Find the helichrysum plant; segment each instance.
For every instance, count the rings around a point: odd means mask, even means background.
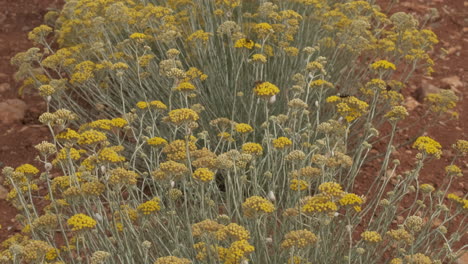
[[[145,1],[141,0],[68,0],[60,12],[48,12],[45,24],[36,28],[28,35],[38,46],[14,56],[11,62],[19,68],[15,77],[23,83],[20,92],[35,88],[47,103],[47,110],[38,120],[50,129],[53,140],[36,144],[40,168],[27,163],[16,168],[4,167],[3,173],[10,190],[7,198],[19,211],[17,218],[23,230],[0,245],[0,263],[139,263],[169,264],[202,263],[441,263],[453,261],[463,252],[458,243],[467,230],[466,224],[455,225],[453,220],[465,220],[468,207],[466,196],[449,192],[450,186],[463,176],[457,164],[468,152],[468,142],[459,139],[452,147],[454,157],[447,166],[444,181],[436,187],[418,179],[424,163],[440,158],[448,147],[425,135],[415,139],[412,146],[417,152],[414,166],[403,172],[392,155],[400,121],[408,116],[400,91],[415,70],[422,69],[430,74],[433,64],[429,53],[438,41],[433,32],[419,27],[418,20],[403,12],[387,17],[372,1],[290,0],[286,1],[194,0]],[[386,122],[392,125],[381,165],[365,194],[354,192],[355,180],[378,138],[378,128]],[[426,116],[433,118],[456,117],[455,106],[459,98],[449,90],[426,97]]]

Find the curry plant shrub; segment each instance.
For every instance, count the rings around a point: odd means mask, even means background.
[[[396,131],[408,114],[400,92],[416,69],[431,74],[433,63],[430,53],[438,40],[433,32],[420,26],[418,20],[409,14],[397,13],[388,17],[371,1],[291,0],[284,1],[192,0],[147,1],[142,0],[68,0],[60,12],[52,11],[45,16],[45,24],[32,30],[29,36],[38,46],[15,56],[11,62],[19,68],[15,78],[23,82],[20,93],[35,88],[47,103],[47,110],[38,120],[50,129],[53,140],[36,144],[41,169],[27,163],[16,168],[4,167],[3,173],[10,188],[8,199],[19,211],[17,219],[23,226],[22,231],[1,243],[0,263],[227,263],[451,263],[465,250],[457,244],[467,229],[464,223],[468,206],[466,197],[449,192],[450,186],[461,178],[461,170],[456,164],[468,151],[468,142],[460,139],[452,146],[453,158],[445,169],[444,182],[435,187],[418,179],[424,164],[442,156],[442,146],[430,137],[420,136],[412,144],[417,151],[414,166],[403,172],[394,156]],[[386,139],[380,169],[374,172],[366,193],[355,193],[354,186],[373,144]],[[458,116],[453,110],[459,98],[450,90],[426,97],[425,116],[434,119]],[[379,127],[388,122],[392,130],[386,138],[378,138]]]

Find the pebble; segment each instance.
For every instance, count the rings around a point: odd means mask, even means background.
[[[23,120],[26,112],[27,106],[25,102],[19,99],[8,99],[3,102],[0,103],[0,123],[7,124],[9,124]]]
[[[8,191],[4,186],[0,185],[0,200],[3,200],[7,198]]]
[[[9,83],[1,83],[0,86],[0,93],[8,91],[12,88],[11,87]]]

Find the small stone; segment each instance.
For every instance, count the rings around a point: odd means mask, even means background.
[[[421,104],[413,98],[414,97],[409,96],[405,98],[405,100],[404,104],[409,111],[411,111],[418,107]]]
[[[0,73],[0,81],[6,81],[8,79],[8,75],[4,73]]]
[[[1,83],[0,86],[0,93],[4,92],[9,91],[11,87],[9,83]]]
[[[451,76],[449,77],[448,77],[441,79],[441,82],[447,85],[451,89],[455,89],[462,88],[464,85],[462,81],[461,82],[460,77],[456,76]]]
[[[433,93],[438,93],[442,90],[440,88],[430,83],[425,80],[422,80],[421,85],[416,89],[414,97],[420,103],[424,101],[424,99],[428,94]]]
[[[457,264],[467,264],[468,262],[468,252],[466,252],[457,260]]]
[[[26,103],[23,101],[19,99],[8,99],[3,102],[0,103],[0,122],[4,124],[9,124],[20,121],[24,118],[27,107]]]
[[[4,186],[0,185],[0,200],[3,200],[7,198],[8,191]]]

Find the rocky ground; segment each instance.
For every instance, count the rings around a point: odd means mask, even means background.
[[[401,142],[408,139],[427,121],[420,119],[422,112],[421,102],[424,94],[442,89],[452,89],[461,99],[457,109],[460,115],[459,120],[441,121],[426,133],[440,142],[446,149],[442,158],[426,165],[421,175],[423,182],[438,185],[443,179],[443,169],[452,155],[448,147],[458,139],[467,139],[468,105],[465,101],[468,95],[467,82],[467,64],[468,25],[466,15],[468,8],[468,1],[460,0],[400,0],[398,4],[391,7],[390,12],[404,11],[420,15],[429,13],[430,8],[436,8],[440,16],[427,25],[439,36],[440,42],[433,54],[435,64],[435,72],[432,77],[424,77],[420,72],[403,92],[406,97],[406,105],[411,112],[408,124],[417,121],[422,122],[411,129],[398,131]],[[0,168],[6,165],[17,166],[23,163],[32,163],[36,154],[32,146],[50,137],[46,129],[36,119],[46,109],[43,99],[29,92],[23,97],[19,97],[17,92],[20,85],[12,78],[15,70],[9,63],[11,57],[18,52],[28,49],[32,44],[27,39],[27,32],[41,24],[43,15],[51,8],[60,8],[63,0],[0,0],[0,69]],[[16,210],[5,201],[7,190],[0,184],[0,225],[4,226],[0,234],[0,242],[12,234],[19,231],[20,227],[15,220]],[[401,169],[409,168],[414,162],[415,151],[409,145],[399,148],[394,157],[401,159]],[[375,160],[364,169],[357,187],[357,193],[366,191],[366,185],[373,177],[372,173],[379,164],[379,160]],[[453,187],[452,191],[462,195],[468,191],[468,181],[459,180]],[[465,180],[468,173],[468,165],[466,160],[464,164],[457,164],[463,169]],[[385,11],[390,1],[380,0],[380,4]],[[460,244],[468,244],[466,233]],[[468,257],[465,253],[465,258],[458,263],[468,263]],[[376,146],[374,152],[378,152],[383,146]]]

